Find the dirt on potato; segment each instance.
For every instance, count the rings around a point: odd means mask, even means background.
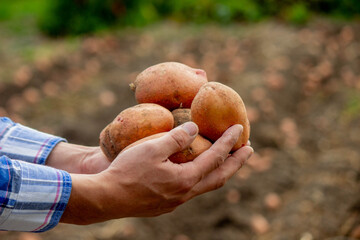
[[[194,99],[191,108],[191,119],[199,126],[199,133],[214,142],[221,137],[226,130],[233,125],[240,124],[244,127],[241,135],[231,151],[235,151],[246,145],[249,139],[250,129],[249,120],[248,120],[245,106],[239,94],[231,88],[218,82],[210,82],[203,85]]]
[[[206,72],[201,69],[196,69],[179,62],[164,62],[151,66],[150,66],[140,73],[136,78],[134,82],[130,84],[131,89],[134,91],[137,102],[142,103],[156,103],[170,110],[182,107],[186,108],[190,108],[192,101],[197,93],[201,86],[208,82]]]
[[[119,113],[112,122],[105,127],[100,134],[99,139],[99,144],[103,153],[105,154],[110,161],[113,161],[122,150],[131,144],[139,140],[157,133],[170,131],[173,128],[174,122],[173,116],[169,110],[159,105],[151,103],[143,103],[127,108]]]
[[[81,39],[77,48],[49,59],[27,63],[19,63],[6,83],[0,84],[0,112],[26,125],[67,138],[69,142],[91,145],[98,145],[98,133],[122,110],[136,104],[134,94],[128,86],[140,72],[148,67],[161,62],[172,61],[180,62],[206,71],[209,81],[218,81],[231,87],[239,93],[245,103],[251,126],[251,142],[256,152],[246,165],[221,189],[202,195],[181,206],[172,213],[153,218],[133,218],[116,220],[88,226],[60,225],[50,231],[40,234],[0,232],[0,239],[89,240],[260,240],[331,240],[360,239],[360,77],[360,25],[356,23],[333,22],[329,20],[316,19],[306,26],[296,27],[270,21],[257,24],[222,26],[181,26],[169,24],[161,24],[140,30],[124,30]]]
[[[191,109],[189,108],[179,108],[172,111],[172,114],[174,118],[174,128],[183,124],[186,122],[191,121]]]

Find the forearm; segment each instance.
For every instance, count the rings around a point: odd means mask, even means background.
[[[59,222],[68,223],[82,225],[90,224],[105,221],[114,218],[109,209],[111,209],[110,204],[112,200],[107,191],[106,184],[104,180],[100,174],[93,175],[81,174],[71,174],[72,182],[72,189],[70,197],[65,210]]]
[[[64,170],[70,173],[82,173],[82,163],[86,157],[91,155],[91,151],[89,147],[82,146],[63,142],[61,142],[54,148],[47,159],[45,164],[55,168]]]
[[[96,173],[100,172],[108,167],[110,163],[101,151],[99,147],[91,147],[61,142],[53,149],[46,161],[46,165],[50,166],[55,168],[64,170],[70,173],[89,174]]]

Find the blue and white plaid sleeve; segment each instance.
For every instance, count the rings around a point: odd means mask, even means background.
[[[71,190],[71,177],[67,172],[49,167],[40,165],[45,163],[46,158],[57,143],[65,140],[54,136],[43,133],[27,127],[13,123],[9,118],[0,118],[0,230],[6,230],[25,231],[42,232],[50,229],[57,225],[64,211],[70,196]]]
[[[55,145],[61,141],[66,141],[65,139],[41,132],[34,129],[29,128],[17,123],[12,122],[9,118],[4,117],[0,117],[0,156],[5,155],[12,159],[22,160],[31,163],[40,164],[44,165],[46,159]]]

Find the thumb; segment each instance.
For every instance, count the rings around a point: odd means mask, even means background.
[[[157,144],[157,146],[161,146],[162,149],[161,154],[166,158],[177,152],[178,152],[184,149],[192,143],[196,136],[198,132],[198,126],[193,122],[187,122],[173,129],[165,135],[157,139],[156,138]]]

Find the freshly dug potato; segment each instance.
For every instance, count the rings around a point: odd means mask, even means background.
[[[169,157],[170,160],[175,163],[183,163],[188,162],[193,160],[197,157],[202,153],[207,150],[212,146],[212,143],[208,140],[204,138],[200,135],[197,135],[194,140],[190,145],[189,147],[180,152],[174,154]]]
[[[242,134],[232,150],[233,152],[246,144],[249,138],[250,132],[250,127],[244,103],[239,95],[231,88],[220,83],[214,82],[210,82],[203,85],[194,99],[191,108],[191,119],[198,125],[200,134],[205,137],[213,141],[215,141],[231,126],[235,124],[241,124],[244,128]]]
[[[174,118],[174,128],[187,122],[191,121],[191,112],[190,108],[179,108],[172,111],[172,114]]]
[[[190,145],[189,147],[181,151],[174,154],[169,157],[169,160],[175,163],[183,163],[188,162],[193,160],[202,153],[211,147],[211,142],[199,135],[197,135],[194,140]],[[124,151],[141,143],[145,142],[149,140],[158,138],[163,136],[167,133],[164,132],[162,133],[155,134],[139,140],[136,142],[128,146],[124,149],[122,150]]]
[[[139,74],[134,82],[130,86],[135,92],[135,97],[138,103],[156,103],[170,110],[172,110],[181,107],[186,108],[190,108],[193,99],[202,85],[208,82],[205,71],[200,69],[195,69],[183,64],[175,62],[165,62],[149,67]]]
[[[141,104],[125,109],[106,127],[102,131],[100,135],[100,147],[110,161],[114,160],[117,155],[127,146],[143,138],[157,133],[169,131],[173,128],[174,120],[170,111],[160,105],[148,103],[146,104]]]

